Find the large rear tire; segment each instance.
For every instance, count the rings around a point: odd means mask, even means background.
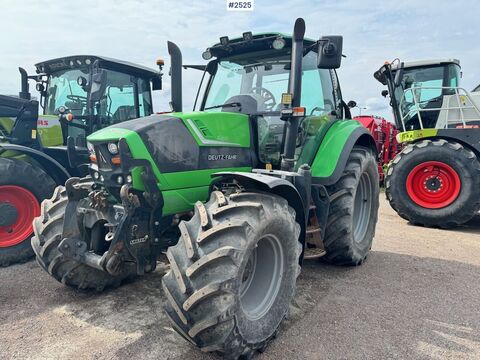
[[[389,167],[386,178],[386,195],[393,209],[403,218],[414,224],[430,227],[451,228],[462,224],[470,220],[480,209],[480,197],[478,193],[480,186],[480,163],[475,153],[456,142],[439,139],[437,140],[423,140],[409,145],[396,156]]]
[[[117,287],[129,275],[125,274],[117,276],[113,276],[108,273],[64,257],[62,253],[58,250],[58,246],[62,239],[63,222],[68,199],[65,187],[60,186],[55,189],[52,199],[44,200],[41,207],[41,215],[34,220],[33,226],[35,235],[32,238],[31,245],[35,253],[38,264],[54,278],[65,285],[81,289],[94,289],[97,291],[101,291],[108,287]]]
[[[40,215],[40,204],[42,200],[51,196],[54,190],[56,185],[52,178],[45,173],[41,168],[32,165],[24,161],[6,158],[0,158],[0,266],[6,266],[16,263],[24,262],[32,258],[34,254],[30,245],[30,239],[33,234],[32,223],[34,218]]]
[[[295,213],[286,200],[273,194],[248,192],[225,196],[216,190],[207,204],[197,203],[194,216],[190,221],[180,223],[181,237],[177,245],[168,249],[167,254],[172,269],[164,276],[162,283],[167,299],[165,309],[174,329],[183,337],[206,352],[217,351],[229,359],[249,358],[258,350],[263,350],[276,333],[280,324],[287,314],[295,291],[296,279],[300,272],[299,259],[301,252],[301,245],[299,241],[300,226],[295,222]]]
[[[377,163],[371,149],[355,145],[350,155],[343,173],[340,179],[334,185],[327,187],[330,198],[330,205],[325,234],[324,244],[326,255],[322,258],[328,262],[338,265],[356,266],[362,264],[371,248],[375,233],[375,229],[378,217],[379,197],[379,179]]]

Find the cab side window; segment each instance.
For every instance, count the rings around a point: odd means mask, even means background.
[[[336,109],[331,76],[329,70],[317,68],[316,63],[317,56],[315,52],[311,51],[303,58],[303,67],[301,103],[303,107],[306,107],[307,115],[320,116],[328,115]]]
[[[142,117],[147,116],[152,114],[152,101],[150,95],[150,86],[149,82],[143,79],[138,79],[137,83],[138,89],[138,94],[139,100],[138,98],[139,108],[139,116]]]

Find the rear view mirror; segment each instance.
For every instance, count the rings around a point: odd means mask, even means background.
[[[81,76],[80,75],[77,79],[77,84],[82,87],[85,87],[87,84],[87,79],[85,77]]]
[[[92,76],[92,80],[90,96],[90,100],[93,101],[98,101],[102,98],[104,93],[106,89],[107,81],[107,73],[104,69],[100,69],[96,71],[98,72],[93,73]]]
[[[343,36],[323,36],[319,41],[318,53],[317,58],[317,67],[321,69],[336,69],[340,67],[341,63],[343,43]]]
[[[347,105],[349,108],[355,108],[357,105],[358,104],[354,101],[352,100],[348,102]]]

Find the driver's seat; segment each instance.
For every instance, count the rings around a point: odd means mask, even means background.
[[[243,113],[249,115],[259,112],[265,111],[265,107],[263,102],[263,98],[257,94],[242,94],[233,96],[228,99],[225,103],[226,105],[221,108],[221,112],[236,112]],[[229,106],[230,103],[237,103],[242,104],[239,106]]]
[[[112,117],[112,122],[115,123],[123,122],[124,121],[133,119],[136,117],[135,108],[134,106],[124,105],[122,105],[117,108]]]
[[[71,111],[71,113],[75,116],[79,116],[83,115],[83,107],[81,103],[73,101],[66,101],[64,106]]]

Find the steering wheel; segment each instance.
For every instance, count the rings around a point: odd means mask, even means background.
[[[310,115],[312,116],[316,111],[321,112],[326,111],[324,110],[326,109],[321,107],[317,106],[315,107],[311,110]]]
[[[335,110],[335,107],[333,103],[330,99],[324,99],[324,107],[317,106],[312,109],[310,113],[310,115],[314,115],[312,114],[316,111],[322,112],[326,111],[329,106],[331,110],[330,110],[329,114],[330,113]]]
[[[87,103],[87,97],[83,96],[75,95],[66,95],[67,99],[71,100],[80,104],[82,104],[82,105]]]
[[[259,95],[262,97],[264,106],[265,106],[266,111],[272,111],[276,104],[275,98],[272,92],[263,87],[257,86],[256,87],[252,87],[250,90],[251,93],[254,93]]]

